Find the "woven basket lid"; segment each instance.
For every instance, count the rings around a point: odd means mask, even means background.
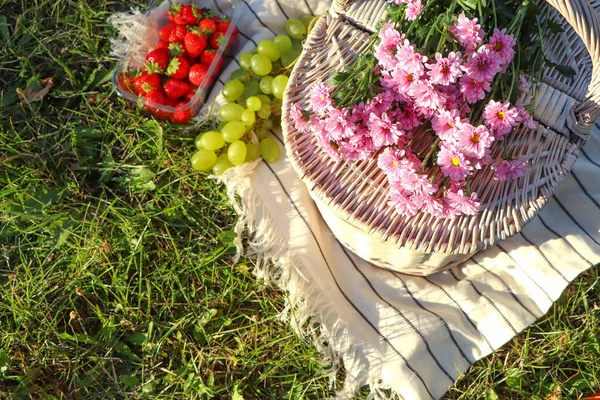
[[[305,42],[304,49],[291,75],[283,102],[283,130],[287,152],[293,166],[308,188],[324,218],[340,242],[359,255],[379,266],[407,273],[426,275],[446,269],[463,261],[476,252],[518,233],[524,225],[533,219],[571,169],[579,154],[579,147],[584,143],[600,113],[600,73],[594,67],[598,64],[600,23],[597,13],[587,0],[552,0],[552,8],[545,1],[540,4],[553,20],[562,23],[565,32],[544,38],[545,55],[554,63],[571,65],[577,72],[574,78],[567,78],[551,68],[545,71],[534,116],[539,123],[536,129],[530,130],[522,126],[515,128],[508,141],[508,154],[514,157],[527,156],[530,161],[526,175],[516,180],[495,181],[491,168],[487,167],[475,173],[471,186],[479,195],[482,206],[479,215],[440,219],[422,212],[413,217],[400,216],[388,203],[389,194],[387,178],[375,160],[334,162],[318,149],[314,135],[301,133],[296,130],[289,116],[289,107],[296,102],[303,110],[307,108],[310,88],[317,82],[329,80],[332,72],[341,70],[365,51],[378,23],[387,16],[387,2],[383,0],[336,1],[329,13],[319,19]],[[493,159],[504,153],[501,142],[491,147]],[[424,141],[420,146],[428,149],[431,142]]]

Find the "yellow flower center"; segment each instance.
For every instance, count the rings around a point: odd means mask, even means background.
[[[413,74],[408,74],[406,78],[406,79],[408,82],[412,82],[414,81],[414,77]]]
[[[479,143],[480,141],[480,135],[476,134],[471,138],[471,141],[474,143]]]
[[[455,125],[455,122],[453,121],[451,121],[447,123],[447,125],[450,129],[451,128]]]
[[[499,51],[503,49],[503,45],[502,42],[498,42],[494,45],[494,49],[497,51]]]
[[[393,161],[392,163],[393,167],[397,167],[398,165],[397,161]]]
[[[449,72],[449,67],[446,65],[444,65],[441,70],[441,71],[445,73]]]
[[[497,113],[497,117],[502,120],[504,119],[505,115],[506,114],[502,111],[500,111]]]
[[[452,157],[451,160],[452,165],[458,167],[460,164],[460,160],[458,158],[454,157]]]

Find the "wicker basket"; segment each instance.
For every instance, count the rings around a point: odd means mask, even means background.
[[[532,161],[526,175],[516,180],[495,181],[490,167],[475,173],[471,188],[480,194],[481,212],[474,216],[461,216],[450,219],[437,219],[423,212],[412,217],[399,216],[388,204],[388,186],[386,178],[374,160],[359,162],[343,161],[336,163],[318,151],[314,135],[298,133],[289,117],[289,106],[294,103],[307,108],[309,90],[316,81],[327,80],[332,71],[342,69],[364,51],[378,22],[386,17],[387,2],[383,0],[337,0],[329,12],[318,21],[306,41],[303,52],[292,73],[283,102],[283,130],[288,155],[294,168],[307,186],[323,217],[339,241],[358,255],[378,266],[410,274],[427,275],[447,269],[466,260],[477,252],[517,233],[534,218],[573,166],[600,112],[600,19],[594,7],[600,7],[598,3],[591,4],[588,0],[550,0],[540,5],[555,22],[563,22],[564,33],[544,37],[545,53],[551,61],[572,66],[577,72],[574,78],[566,78],[554,70],[546,70],[534,116],[540,125],[535,131],[520,126],[511,135],[508,153],[516,157],[526,155]],[[494,145],[491,152],[495,158],[502,150],[502,145]]]

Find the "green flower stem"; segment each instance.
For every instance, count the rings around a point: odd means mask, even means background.
[[[439,143],[442,139],[439,137],[437,137],[430,147],[430,149],[423,160],[421,165],[420,172],[423,173],[425,168],[427,164],[430,160],[435,152]]]

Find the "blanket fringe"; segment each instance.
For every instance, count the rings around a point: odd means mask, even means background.
[[[281,320],[288,323],[299,337],[304,339],[308,337],[321,355],[321,363],[326,367],[330,377],[330,388],[336,390],[336,377],[343,363],[345,372],[344,383],[333,399],[340,400],[353,398],[362,386],[368,385],[370,389],[369,399],[402,399],[397,391],[392,389],[382,381],[380,371],[373,371],[366,356],[350,337],[348,332],[337,312],[332,308],[323,294],[312,286],[306,269],[301,260],[294,256],[272,220],[269,214],[251,185],[251,176],[260,161],[231,168],[222,175],[210,177],[226,185],[228,197],[239,217],[235,227],[237,252],[235,258],[236,263],[243,254],[257,260],[253,274],[267,284],[275,285],[287,293],[284,309],[279,316]],[[246,232],[248,237],[244,246],[242,238]]]

